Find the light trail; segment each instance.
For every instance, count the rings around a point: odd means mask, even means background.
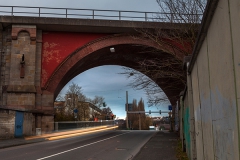
[[[109,130],[114,129],[119,127],[117,126],[113,126],[115,127],[110,127],[96,130],[86,131],[78,133],[73,133],[66,135],[54,136],[46,139],[48,140],[52,141],[50,140],[56,140],[66,138],[72,137],[84,134],[97,132],[107,130]]]

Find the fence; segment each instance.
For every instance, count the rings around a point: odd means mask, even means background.
[[[42,7],[38,7],[16,6],[1,6],[0,4],[0,15],[9,16],[19,16],[40,17],[63,18],[67,18],[90,19],[96,19],[113,20],[117,20],[140,21],[150,21],[165,22],[182,23],[186,23],[186,21],[191,22],[199,23],[200,22],[202,18],[202,14],[181,14],[181,15],[174,13],[168,13],[152,12],[130,11],[109,10],[87,9],[65,8],[58,8]]]

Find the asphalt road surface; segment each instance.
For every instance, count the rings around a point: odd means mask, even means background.
[[[8,148],[0,150],[0,159],[3,160],[125,160],[132,159],[138,152],[141,148],[155,133],[155,131],[122,131],[112,130],[110,131],[104,131],[65,139],[49,141]]]

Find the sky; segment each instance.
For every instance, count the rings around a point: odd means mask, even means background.
[[[156,0],[0,0],[0,4],[2,5],[19,6],[25,6],[44,7],[65,8],[70,8],[91,9],[96,9],[115,10],[120,10],[141,11],[148,11],[150,12],[159,11],[159,8],[157,4]]]
[[[148,110],[155,111],[162,110],[166,111],[168,104],[156,107],[156,106],[149,108],[147,104],[147,98],[143,90],[139,91],[134,90],[130,87],[128,85],[130,81],[125,76],[118,73],[122,72],[122,66],[101,66],[86,71],[77,76],[73,79],[62,89],[61,94],[64,94],[68,87],[73,82],[77,84],[82,87],[83,94],[90,98],[94,98],[94,96],[100,96],[104,97],[108,107],[110,107],[113,112],[119,119],[125,118],[126,116],[125,108],[126,98],[126,91],[128,91],[128,102],[131,103],[133,99],[140,100],[140,98],[143,98],[145,105],[145,111],[150,111]],[[42,7],[65,8],[93,9],[111,10],[136,11],[155,12],[159,12],[159,7],[156,0],[0,0],[0,5],[15,6],[21,6]],[[149,116],[160,116],[160,114],[152,114]],[[167,115],[161,114],[165,116]]]

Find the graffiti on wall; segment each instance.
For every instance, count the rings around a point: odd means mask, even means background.
[[[106,34],[101,34],[81,33],[61,32],[44,32],[42,36],[42,61],[41,86],[44,87],[46,83],[57,67],[65,60],[67,56],[71,55],[75,50],[83,46],[92,41],[101,37],[106,36]]]
[[[184,136],[186,145],[186,149],[187,153],[188,153],[192,152],[190,151],[191,147],[190,144],[191,146],[190,135],[190,122],[189,111],[189,107],[186,107],[184,111]]]

